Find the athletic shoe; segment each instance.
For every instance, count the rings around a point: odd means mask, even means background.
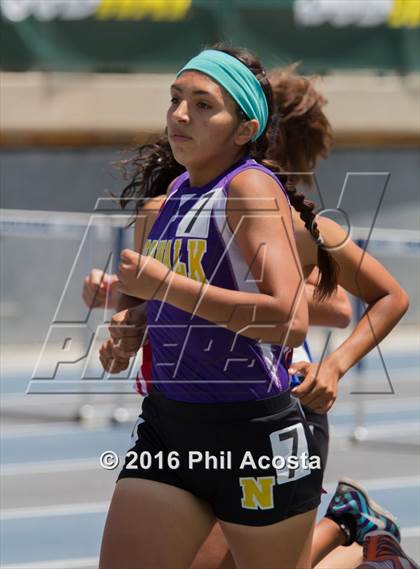
[[[394,536],[388,533],[381,531],[375,531],[368,534],[365,539],[363,545],[363,563],[356,568],[359,569],[420,569],[418,565],[404,553],[400,545]]]
[[[362,546],[365,536],[372,531],[381,530],[393,535],[399,542],[401,538],[398,525],[394,516],[375,503],[368,495],[364,489],[351,479],[343,478],[338,484],[334,495],[327,509],[326,517],[335,521],[343,530],[346,533],[345,529],[346,525],[349,531],[345,545],[350,545],[354,540]]]

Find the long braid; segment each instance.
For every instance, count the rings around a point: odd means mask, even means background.
[[[269,119],[265,133],[255,142],[249,143],[247,150],[250,156],[273,172],[285,188],[292,206],[299,214],[318,247],[317,260],[320,276],[314,293],[319,300],[325,299],[333,293],[337,286],[338,267],[331,255],[323,246],[323,241],[316,221],[315,204],[307,199],[305,194],[296,191],[296,183],[301,182],[309,184],[311,180],[310,174],[319,156],[326,156],[333,142],[331,127],[322,110],[325,100],[313,87],[310,81],[295,74],[295,65],[283,71],[271,74],[269,78],[257,58],[248,51],[240,48],[233,48],[223,43],[219,43],[212,47],[236,57],[252,71],[261,84],[267,99],[269,110]],[[288,175],[284,172],[304,172],[298,175]],[[241,120],[247,120],[242,112],[238,111]]]
[[[335,291],[338,274],[338,265],[332,257],[324,247],[324,243],[316,221],[315,206],[314,202],[307,200],[305,194],[297,191],[293,178],[289,176],[285,185],[285,189],[291,203],[295,210],[299,212],[301,218],[306,228],[311,234],[318,247],[317,254],[317,263],[319,270],[319,278],[316,286],[315,293],[316,298],[320,301],[327,298]]]

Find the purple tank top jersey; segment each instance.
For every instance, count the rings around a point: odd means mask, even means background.
[[[258,342],[163,302],[149,301],[147,305],[148,331],[152,349],[152,384],[161,392],[170,399],[188,402],[230,402],[269,398],[289,389],[287,365],[291,350],[283,350],[280,345]],[[252,168],[265,172],[276,180],[282,192],[281,186],[274,174],[252,159],[245,158],[205,186],[198,188],[190,186],[187,171],[178,177],[152,228],[144,248],[144,254],[153,256],[177,272],[193,279],[227,289],[259,293],[259,289],[234,239],[226,219],[225,211],[229,182],[241,171]]]

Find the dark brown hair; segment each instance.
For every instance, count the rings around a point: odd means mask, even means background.
[[[249,143],[245,150],[250,156],[270,169],[277,177],[285,189],[291,204],[299,214],[307,229],[318,244],[318,256],[317,263],[320,275],[316,288],[316,295],[319,300],[325,299],[333,293],[337,285],[337,265],[327,250],[320,244],[321,238],[314,211],[316,204],[306,199],[306,195],[296,190],[297,183],[310,184],[312,171],[318,158],[327,155],[333,143],[331,127],[322,109],[326,101],[314,88],[313,80],[300,76],[296,72],[296,65],[275,71],[268,76],[258,59],[246,49],[229,46],[223,43],[219,43],[210,48],[222,51],[236,58],[246,65],[259,80],[267,99],[269,110],[269,116],[265,132],[254,142]],[[123,163],[127,175],[131,178],[130,183],[123,190],[120,203],[123,208],[129,199],[137,198],[136,210],[140,209],[145,199],[166,193],[168,186],[172,180],[185,170],[174,158],[166,134],[152,144],[143,145],[137,148],[135,157]],[[247,119],[238,106],[238,115],[241,120]]]

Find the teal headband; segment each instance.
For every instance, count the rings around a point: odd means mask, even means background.
[[[258,130],[252,140],[257,140],[265,130],[268,119],[268,104],[265,94],[259,81],[249,68],[235,57],[218,50],[205,50],[193,58],[177,73],[177,77],[183,72],[187,70],[197,70],[209,76],[221,85],[233,98],[245,114],[248,119],[257,119],[259,126]]]

